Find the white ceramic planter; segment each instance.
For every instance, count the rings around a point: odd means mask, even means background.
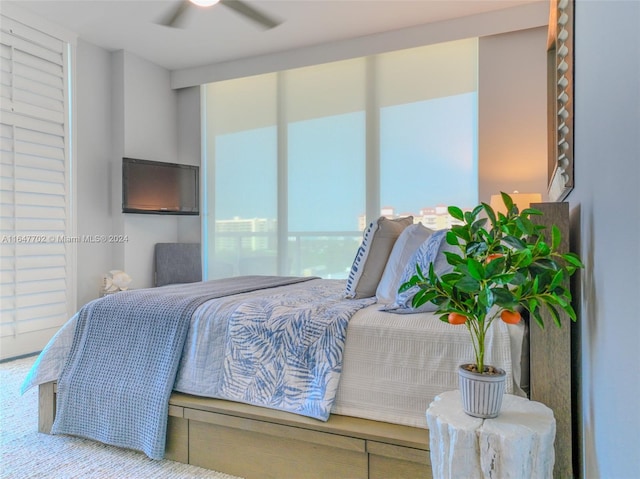
[[[498,374],[481,374],[465,369],[465,365],[461,365],[458,370],[459,374],[459,381],[462,403],[464,412],[473,417],[486,418],[494,418],[499,415],[502,403],[502,399],[504,395],[506,374],[504,370],[497,368]]]

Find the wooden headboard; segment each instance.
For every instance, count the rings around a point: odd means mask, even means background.
[[[549,314],[545,311],[543,317],[545,324],[544,330],[534,324],[530,324],[530,399],[543,403],[553,410],[556,421],[555,457],[554,478],[574,478],[573,443],[572,392],[571,319],[560,309],[562,328],[557,328]],[[547,233],[550,233],[551,225],[556,225],[562,234],[561,252],[569,252],[569,205],[565,202],[560,203],[546,203],[532,204],[531,206],[543,212],[543,217],[533,216],[531,221],[547,226]]]

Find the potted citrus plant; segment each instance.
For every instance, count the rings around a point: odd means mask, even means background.
[[[465,412],[476,417],[494,417],[499,414],[504,390],[505,371],[485,364],[485,339],[492,322],[498,318],[508,323],[518,323],[525,312],[541,327],[545,328],[541,310],[546,308],[557,326],[561,326],[560,311],[564,311],[575,322],[576,314],[571,304],[571,295],[566,280],[584,265],[575,253],[559,253],[561,234],[558,227],[552,226],[549,243],[545,238],[544,226],[534,224],[529,217],[543,213],[530,207],[520,212],[509,195],[501,193],[507,214],[496,213],[490,205],[482,203],[470,211],[463,212],[459,207],[449,206],[449,215],[461,222],[447,232],[445,238],[455,251],[444,253],[453,270],[440,276],[435,275],[432,263],[426,272],[416,265],[416,274],[400,287],[401,292],[416,286],[420,287],[411,302],[415,308],[429,302],[434,303],[441,320],[456,325],[465,325],[470,333],[475,354],[475,363],[460,366],[460,384]],[[478,389],[469,382],[476,379],[487,380],[498,390],[494,393],[482,393],[486,404],[479,404],[483,399],[465,398],[465,392]]]

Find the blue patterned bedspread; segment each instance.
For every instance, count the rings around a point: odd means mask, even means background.
[[[118,446],[140,450],[152,458],[163,458],[165,449],[168,403],[192,317],[197,307],[210,299],[309,280],[309,278],[256,277],[240,277],[225,280],[123,292],[88,303],[79,312],[71,348],[59,378],[56,417],[52,430],[53,434],[70,434],[85,437]]]
[[[375,297],[364,300],[344,300],[344,281],[319,280],[290,287],[287,292],[279,292],[244,301],[237,307],[229,311],[223,370],[218,397],[231,400],[278,409],[327,421],[334,401],[342,368],[343,353],[349,319],[357,310],[375,302]]]

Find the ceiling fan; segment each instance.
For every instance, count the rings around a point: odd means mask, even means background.
[[[240,0],[182,0],[156,23],[170,27],[181,28],[181,19],[183,15],[188,9],[198,7],[210,7],[219,3],[229,8],[259,24],[267,29],[273,28],[279,25],[281,22],[269,16],[246,3]]]

